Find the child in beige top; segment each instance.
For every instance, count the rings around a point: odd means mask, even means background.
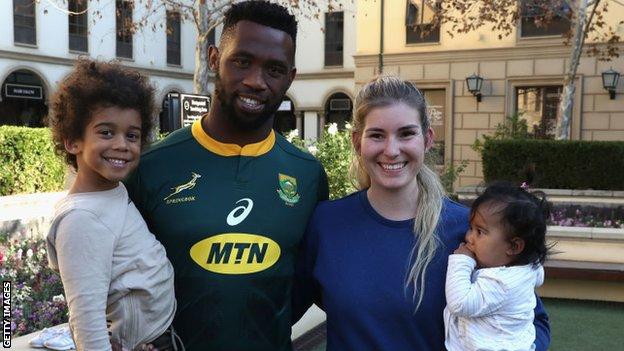
[[[49,259],[52,267],[60,272],[69,308],[69,323],[77,350],[130,350],[143,347],[148,343],[167,341],[157,348],[164,350],[177,348],[173,332],[170,327],[175,311],[173,269],[162,246],[150,232],[120,181],[138,165],[142,145],[146,142],[151,126],[151,117],[153,110],[153,91],[146,78],[117,64],[80,60],[71,74],[61,83],[53,101],[51,124],[56,149],[77,172],[76,178],[69,191],[68,196],[57,205],[55,218],[48,236]]]

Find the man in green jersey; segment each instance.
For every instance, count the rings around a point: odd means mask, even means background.
[[[234,5],[226,14],[219,48],[211,47],[209,53],[210,68],[216,72],[215,99],[207,115],[189,127],[176,131],[145,153],[137,170],[126,182],[130,195],[152,231],[165,247],[175,270],[175,285],[178,304],[174,327],[189,350],[261,350],[265,351],[291,350],[291,293],[297,247],[303,235],[307,221],[317,202],[329,197],[325,172],[317,160],[296,148],[272,130],[273,116],[296,74],[294,63],[297,23],[284,7],[261,1],[249,1]]]

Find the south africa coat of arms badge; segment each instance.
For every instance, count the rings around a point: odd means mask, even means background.
[[[292,205],[296,204],[299,200],[300,196],[297,192],[297,182],[296,178],[286,175],[279,173],[278,176],[279,185],[279,189],[276,190],[282,200],[284,200],[288,205]]]

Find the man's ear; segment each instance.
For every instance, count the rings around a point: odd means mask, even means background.
[[[506,252],[508,256],[514,256],[519,254],[523,251],[525,246],[525,242],[522,238],[518,237],[515,237],[511,239],[510,244]]]
[[[209,67],[211,71],[215,72],[218,70],[219,62],[219,49],[214,45],[210,45],[209,48],[208,53],[208,57]]]
[[[355,132],[355,131],[351,133],[352,144],[354,147],[356,153],[359,157],[361,154],[361,133]]]
[[[77,141],[70,141],[66,139],[64,141],[64,147],[67,152],[71,154],[75,155],[80,151],[79,149],[79,145]]]
[[[289,77],[290,81],[291,84],[294,79],[295,79],[297,71],[296,67],[295,68],[294,65],[290,71]]]

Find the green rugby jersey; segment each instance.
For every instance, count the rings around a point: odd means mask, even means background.
[[[312,156],[302,152],[272,131],[268,138],[258,143],[244,146],[220,143],[208,136],[198,120],[192,126],[175,132],[143,154],[139,167],[126,183],[130,195],[152,231],[164,246],[175,270],[175,291],[178,304],[174,326],[189,350],[264,350],[268,351],[291,350],[291,293],[296,253],[308,220],[317,202],[328,197],[327,179],[321,164]]]

